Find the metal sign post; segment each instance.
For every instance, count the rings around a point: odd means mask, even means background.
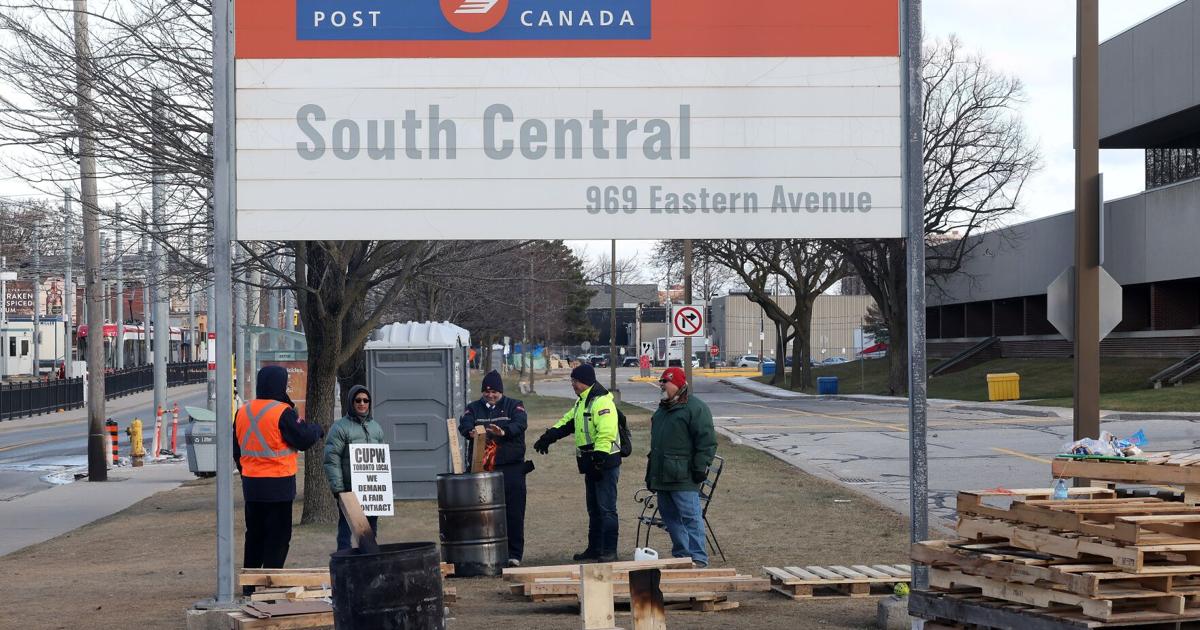
[[[901,52],[903,108],[903,191],[907,246],[907,270],[909,381],[910,481],[911,542],[928,539],[928,477],[926,441],[927,399],[925,257],[923,205],[923,148],[921,59],[922,41],[921,0],[901,0]],[[928,589],[928,569],[916,563],[913,567],[913,586],[917,589]]]
[[[233,396],[231,379],[221,377],[232,373],[232,335],[231,215],[234,207],[233,168],[234,149],[233,102],[234,87],[233,40],[232,36],[234,0],[217,0],[213,3],[214,127],[214,241],[213,252],[215,312],[211,314],[210,322],[215,319],[218,344],[216,355],[216,382],[217,532],[217,589],[215,599],[218,606],[233,603],[234,587],[232,457],[232,418]]]

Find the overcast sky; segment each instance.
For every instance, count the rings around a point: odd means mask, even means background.
[[[926,37],[944,37],[956,33],[966,46],[983,53],[994,67],[1017,76],[1025,83],[1028,101],[1024,108],[1025,121],[1032,140],[1041,148],[1044,167],[1027,182],[1024,195],[1024,216],[1030,219],[1071,210],[1073,205],[1072,92],[1071,68],[1075,44],[1074,1],[1064,0],[924,0]],[[1105,173],[1106,199],[1112,199],[1136,193],[1144,189],[1143,152],[1139,150],[1110,150],[1101,152],[1101,170]],[[1176,0],[1100,0],[1100,36],[1103,41],[1180,2]],[[5,173],[0,173],[0,195],[27,195],[35,191]],[[618,258],[647,255],[652,247],[649,241],[626,241],[618,244]],[[608,241],[572,241],[571,245],[593,257],[609,254]]]

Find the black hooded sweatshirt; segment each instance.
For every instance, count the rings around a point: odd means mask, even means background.
[[[256,381],[256,398],[283,402],[289,407],[280,415],[279,430],[284,441],[297,451],[305,451],[318,442],[325,434],[318,423],[300,421],[293,402],[287,395],[287,370],[280,366],[267,366],[260,369]],[[249,477],[242,475],[244,501],[273,502],[292,502],[296,495],[295,476],[271,478],[267,477]],[[241,472],[240,447],[235,429],[233,437],[233,450],[235,463]]]

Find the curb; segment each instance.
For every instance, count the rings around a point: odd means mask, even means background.
[[[968,405],[953,405],[951,409],[970,411],[978,411],[996,413],[1004,415],[1031,417],[1061,417],[1058,413],[1044,409],[1039,409],[1035,407],[1031,407],[1023,409],[1006,406],[1002,407],[1000,406],[994,407],[983,405]]]

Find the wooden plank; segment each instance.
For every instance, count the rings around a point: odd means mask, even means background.
[[[824,579],[820,576],[805,569],[797,566],[788,566],[783,568],[788,572],[801,579],[807,581],[820,581]]]
[[[486,445],[487,439],[485,430],[481,427],[476,427],[472,439],[472,457],[470,473],[480,473],[484,472],[484,460],[486,452]]]
[[[678,580],[661,580],[660,587],[664,594],[704,592],[761,592],[771,590],[769,579],[739,576],[732,578],[698,578]],[[530,596],[553,595],[574,595],[579,593],[581,588],[580,581],[576,580],[556,578],[521,584],[523,595]],[[620,595],[628,594],[629,590],[628,582],[624,580],[613,580],[612,585],[615,594]]]
[[[593,630],[613,628],[615,619],[613,577],[613,567],[609,564],[591,564],[580,566],[581,581],[580,590],[580,614],[583,630]]]
[[[852,565],[851,568],[872,578],[890,580],[896,577],[865,565]]]
[[[631,612],[633,623],[633,630],[666,630],[666,612],[664,607],[663,594],[660,588],[661,574],[660,569],[645,569],[629,572],[629,585]]]
[[[829,570],[819,566],[806,566],[805,569],[810,572],[816,574],[822,578],[839,582],[844,581],[845,578]]]
[[[895,566],[883,565],[873,565],[873,568],[879,571],[893,576],[907,579],[911,577],[911,570],[907,570],[901,569]]]
[[[357,548],[367,553],[379,553],[379,547],[375,540],[374,532],[362,509],[354,492],[343,492],[338,494],[338,500],[341,510],[349,525],[352,535],[352,545]]]
[[[235,630],[288,630],[332,626],[334,622],[332,612],[295,615],[273,618],[257,619],[239,612],[230,615]]]
[[[326,587],[332,583],[328,572],[321,574],[291,574],[263,575],[251,574],[239,576],[239,585],[246,586],[291,587],[297,586],[314,587]]]
[[[1163,484],[1192,485],[1200,485],[1200,468],[1162,465],[1097,462],[1079,460],[1053,459],[1052,464],[1052,475],[1056,477],[1077,477],[1121,482]]]
[[[579,564],[571,565],[556,565],[506,568],[502,570],[502,574],[505,579],[512,581],[531,581],[539,578],[562,577],[579,577]],[[692,562],[691,558],[667,558],[663,559],[642,561],[626,561],[609,563],[615,572],[627,572],[633,570],[653,568],[665,569],[682,568],[692,568]]]
[[[451,457],[451,472],[454,474],[464,474],[464,467],[463,456],[461,446],[459,441],[458,424],[456,419],[452,418],[447,419],[447,426],[449,445],[449,449]]]
[[[829,570],[853,580],[870,580],[871,577],[847,567],[836,565],[830,565],[828,568]]]

